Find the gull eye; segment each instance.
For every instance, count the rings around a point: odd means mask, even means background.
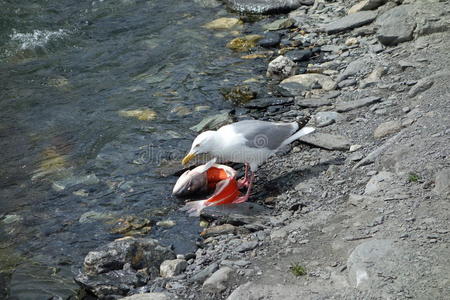
[[[199,144],[197,144],[193,147],[196,148],[197,148],[201,145]]]

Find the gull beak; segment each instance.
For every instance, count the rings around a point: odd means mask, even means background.
[[[188,154],[183,158],[182,163],[184,165],[186,165],[190,161],[197,155],[194,153],[190,153]]]

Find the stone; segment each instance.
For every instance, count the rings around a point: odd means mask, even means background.
[[[237,246],[235,250],[238,252],[242,253],[245,252],[255,249],[257,247],[258,243],[257,241],[244,241],[238,246]]]
[[[293,26],[295,22],[293,19],[287,18],[283,18],[274,21],[268,24],[262,25],[263,29],[270,31],[274,31],[282,29],[286,29],[291,27]]]
[[[364,79],[361,81],[359,86],[360,88],[364,88],[375,85],[375,84],[379,82],[382,76],[385,74],[386,70],[384,67],[377,67]]]
[[[314,119],[315,123],[317,127],[323,127],[329,125],[338,121],[343,120],[343,116],[339,113],[330,111],[325,111],[327,112],[319,112],[315,114]]]
[[[386,0],[363,0],[354,5],[348,10],[348,14],[352,14],[357,12],[367,10],[371,10],[375,9],[384,4],[388,1]]]
[[[125,110],[122,110],[118,112],[120,116],[137,118],[138,120],[147,121],[153,120],[157,118],[157,113],[154,111],[150,109],[146,108],[146,109]]]
[[[278,229],[271,232],[270,237],[271,240],[276,240],[285,239],[287,237],[288,233],[285,229],[281,228],[282,229]]]
[[[186,260],[182,259],[176,259],[172,260],[166,260],[160,264],[160,273],[161,277],[166,278],[173,277],[180,274],[186,269],[187,265],[187,264]]]
[[[381,97],[375,96],[371,96],[364,98],[353,101],[337,103],[335,106],[336,111],[339,112],[345,112],[350,111],[355,109],[373,104],[381,101]]]
[[[287,57],[292,60],[292,61],[297,62],[307,61],[312,55],[312,51],[308,49],[304,49],[306,50],[297,50],[289,51],[284,55]]]
[[[227,43],[226,47],[230,49],[238,52],[242,52],[250,50],[252,48],[256,47],[258,41],[262,39],[263,37],[264,36],[253,34],[251,35],[247,35],[242,37],[238,37],[233,39],[229,42]]]
[[[266,48],[276,47],[280,42],[281,40],[281,34],[277,32],[269,32],[264,35],[263,39],[262,39],[258,42],[259,46]]]
[[[334,90],[336,87],[336,83],[328,76],[320,74],[301,74],[299,75],[295,75],[284,80],[279,84],[282,88],[287,86],[291,84],[294,84],[296,88],[299,92],[303,91],[307,91],[311,90],[315,88],[321,88],[326,91]]]
[[[222,110],[221,113],[209,116],[204,118],[201,122],[194,126],[190,127],[190,129],[196,132],[200,132],[206,130],[212,130],[217,129],[222,126],[233,122],[228,110]]]
[[[346,38],[345,45],[349,47],[356,45],[360,44],[359,43],[358,39],[354,37],[351,37],[347,39]]]
[[[231,224],[235,226],[240,226],[253,223],[262,221],[265,214],[267,214],[267,209],[263,206],[259,205],[255,203],[247,202],[237,204],[226,204],[218,206],[210,206],[203,209],[200,216],[205,219],[209,221],[214,221],[219,224]]]
[[[413,39],[413,33],[416,26],[416,23],[411,13],[413,7],[410,5],[402,5],[393,8],[384,13],[377,18],[376,25],[380,27],[377,32],[377,37],[380,43],[386,46],[394,46],[402,42],[409,41]]]
[[[221,88],[220,91],[225,99],[231,102],[235,105],[239,106],[240,105],[244,105],[254,98],[256,98],[258,92],[255,90],[253,86],[247,85],[240,85],[238,86]]]
[[[312,98],[306,99],[302,97],[295,97],[295,104],[301,107],[314,108],[320,107],[323,106],[327,106],[332,105],[333,101],[332,99],[320,98]]]
[[[345,69],[338,77],[335,81],[339,82],[351,76],[358,75],[364,75],[368,73],[370,69],[370,62],[368,58],[362,57],[349,63],[349,64]]]
[[[288,300],[309,299],[313,300],[326,299],[330,299],[338,297],[345,300],[345,296],[341,295],[337,296],[337,290],[327,289],[322,287],[318,290],[305,289],[304,285],[298,284],[286,284],[271,282],[265,284],[250,282],[241,285],[232,292],[226,300],[254,300],[259,299]]]
[[[343,136],[324,133],[318,133],[317,132],[301,137],[299,140],[306,143],[322,148],[329,150],[348,150],[350,146],[350,142],[347,138]]]
[[[412,98],[425,91],[429,89],[434,84],[434,80],[430,78],[424,78],[420,80],[419,80],[416,85],[413,86],[408,93],[408,96]]]
[[[176,298],[173,294],[167,293],[151,292],[153,293],[148,293],[136,294],[134,295],[121,298],[123,300],[169,300],[176,299]]]
[[[377,13],[372,11],[360,11],[344,17],[328,24],[324,26],[324,31],[329,34],[337,33],[355,28],[371,23],[377,17]]]
[[[221,267],[219,270],[214,273],[203,283],[202,287],[205,292],[214,293],[219,293],[225,290],[226,288],[225,283],[229,280],[230,276],[233,271],[233,269],[225,266],[226,267]]]
[[[221,235],[225,234],[234,233],[236,229],[235,226],[234,226],[230,224],[222,224],[224,225],[220,225],[208,228],[201,233],[201,235],[205,238]]]
[[[241,27],[243,23],[240,19],[236,18],[223,17],[212,21],[202,26],[208,29],[217,30],[228,30],[233,29],[237,27]]]
[[[237,11],[241,13],[260,14],[266,14],[285,13],[295,9],[303,5],[311,5],[315,2],[312,0],[225,0],[224,2],[233,10]]]
[[[55,191],[60,191],[73,187],[77,185],[93,185],[99,183],[100,181],[95,174],[87,174],[89,175],[79,176],[73,176],[57,181],[53,182],[52,187]]]
[[[242,106],[246,108],[253,109],[259,109],[266,108],[270,106],[277,106],[279,105],[284,106],[289,105],[293,103],[293,99],[291,98],[284,97],[278,98],[273,97],[271,98],[258,98],[251,101],[243,105]]]
[[[195,282],[202,283],[215,272],[218,270],[219,266],[217,262],[215,262],[204,268],[195,274],[190,278],[187,280],[190,282]]]
[[[384,191],[391,188],[391,183],[394,177],[394,174],[390,172],[382,171],[375,175],[373,175],[366,185],[364,193],[364,195],[369,195]]]
[[[400,121],[396,120],[392,121],[390,121],[382,123],[375,129],[374,134],[375,139],[379,139],[397,132],[402,128],[401,123]]]
[[[132,216],[126,216],[115,220],[114,224],[111,230],[112,233],[119,234],[123,234],[129,236],[140,234],[145,234],[149,233],[152,228],[151,223],[149,219]]]
[[[350,79],[346,79],[339,82],[338,85],[338,86],[340,89],[351,86],[356,85],[357,81],[355,79],[351,78]]]
[[[354,152],[362,148],[362,145],[356,144],[355,145],[351,145],[349,150],[350,152]]]
[[[90,211],[83,213],[80,217],[78,221],[83,224],[85,223],[89,223],[94,222],[101,220],[106,220],[110,219],[114,217],[112,213],[96,211]]]
[[[436,173],[435,178],[435,186],[433,190],[435,194],[447,199],[450,199],[450,168],[446,168],[441,170]]]
[[[268,64],[268,68],[266,74],[266,76],[271,78],[275,80],[282,80],[295,74],[296,68],[296,64],[290,59],[284,56],[279,56],[273,60]]]

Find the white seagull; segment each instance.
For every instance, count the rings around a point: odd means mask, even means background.
[[[269,157],[285,146],[303,136],[313,132],[315,129],[311,127],[304,127],[299,130],[300,125],[296,122],[288,123],[281,123],[256,120],[246,120],[226,125],[220,128],[216,131],[206,131],[198,135],[194,140],[191,148],[188,154],[182,160],[183,165],[187,164],[192,159],[199,154],[207,153],[220,160],[245,164],[245,174],[244,179],[239,181],[239,187],[246,186],[247,190],[246,194],[233,203],[245,202],[249,197],[255,172],[261,164],[265,162]],[[248,167],[250,167],[251,175],[249,176]]]

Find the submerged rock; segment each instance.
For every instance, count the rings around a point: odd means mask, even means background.
[[[194,126],[190,127],[190,129],[196,132],[200,132],[206,130],[213,130],[230,123],[233,121],[230,115],[230,112],[226,110],[220,112],[220,114],[216,114],[211,116],[205,117],[201,122]]]
[[[253,99],[257,97],[257,92],[248,85],[244,85],[240,86],[236,86],[231,88],[222,88],[220,92],[221,92],[225,99],[230,101],[234,104],[237,105],[241,105],[246,103]]]
[[[125,110],[123,110],[119,111],[119,115],[126,117],[131,117],[136,118],[143,121],[148,121],[156,119],[157,115],[158,114],[154,111],[150,109],[146,108],[146,109]]]
[[[151,221],[147,219],[143,218],[139,218],[134,216],[128,216],[123,218],[118,219],[114,225],[111,231],[113,233],[128,235],[146,234],[150,232],[152,227],[151,225]]]
[[[238,37],[233,39],[229,42],[228,42],[226,46],[230,49],[235,51],[242,52],[247,51],[256,46],[259,40],[260,40],[264,37],[263,36],[254,34],[250,35],[247,35],[242,37]]]
[[[223,17],[212,21],[202,26],[208,29],[217,30],[226,30],[233,29],[237,27],[240,27],[243,23],[240,19],[236,18],[233,18]]]

